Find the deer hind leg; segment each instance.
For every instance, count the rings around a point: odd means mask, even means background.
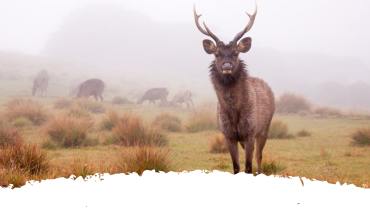
[[[99,100],[98,99],[98,98],[97,94],[92,95],[94,96],[95,101]]]
[[[265,145],[268,135],[268,127],[262,134],[257,137],[256,152],[256,159],[258,171],[258,174],[262,173],[261,172],[262,154],[262,151]]]
[[[233,139],[226,139],[227,146],[230,153],[232,159],[233,165],[234,174],[237,174],[240,170],[239,156],[238,149],[238,144],[237,140]]]
[[[245,156],[245,173],[252,173],[252,163],[254,147],[254,143],[255,139],[253,138],[249,138],[244,142]]]

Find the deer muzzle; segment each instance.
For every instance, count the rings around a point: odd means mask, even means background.
[[[231,74],[232,72],[232,64],[230,63],[225,63],[221,66],[223,74]]]

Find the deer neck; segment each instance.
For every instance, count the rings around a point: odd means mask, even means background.
[[[245,70],[245,66],[242,60],[239,66],[237,76],[234,77],[232,82],[225,83],[224,79],[220,79],[216,73],[218,72],[211,69],[211,80],[217,96],[219,101],[220,109],[220,113],[224,115],[223,117],[227,118],[233,123],[238,123],[239,117],[240,119],[240,114],[244,107],[248,105],[248,87],[247,83],[248,75],[247,71]]]

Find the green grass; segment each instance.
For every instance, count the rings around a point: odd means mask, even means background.
[[[370,121],[364,117],[354,119],[332,116],[323,117],[291,115],[275,115],[273,119],[279,119],[285,122],[288,127],[289,132],[298,132],[304,128],[312,134],[308,137],[297,137],[293,139],[268,139],[263,152],[263,158],[262,173],[297,176],[327,181],[331,183],[341,182],[353,183],[361,188],[363,183],[370,185],[370,146],[352,146],[352,140],[351,133],[360,128],[370,126]],[[196,126],[194,128],[202,129],[191,132],[187,131],[171,132],[166,132],[167,146],[171,151],[170,163],[179,164],[171,169],[175,171],[212,170],[219,170],[232,173],[233,169],[230,155],[228,153],[222,154],[216,154],[210,153],[210,139],[220,135],[216,125],[216,111],[214,109],[208,114],[213,127],[204,129]],[[50,178],[67,177],[73,173],[85,177],[93,172],[110,173],[118,173],[116,165],[116,150],[128,148],[109,143],[101,143],[95,146],[80,146],[76,148],[52,148],[52,144],[47,144],[51,147],[45,150],[51,158],[49,171],[43,175],[37,176],[27,176],[26,178],[36,180]],[[78,113],[76,109],[71,117],[76,118],[88,116],[95,123],[86,131],[89,137],[102,141],[110,137],[113,131],[108,131],[100,129],[100,122],[106,114],[86,112]],[[152,123],[163,109],[146,104],[142,105],[127,104],[114,106],[122,112],[130,111],[141,116],[143,123]],[[45,125],[30,125],[19,130],[27,143],[31,144],[35,143],[39,146],[49,139]],[[6,92],[0,95],[0,103],[4,104],[11,100],[11,95],[20,95],[27,96],[31,91],[21,92],[28,87],[19,83],[0,81],[0,88],[7,89],[13,86],[14,92]],[[171,114],[176,115],[187,125],[193,111],[186,109],[165,109]],[[9,169],[7,173],[0,172],[0,186],[2,178],[8,182],[10,177],[14,177],[15,181],[21,184],[25,180],[23,176],[14,170]],[[57,99],[56,97],[32,97],[32,100],[37,101],[43,105],[43,109],[53,109],[54,103]],[[244,150],[238,145],[241,168],[244,172]],[[49,112],[50,116],[59,115],[56,113],[66,114],[71,111],[55,109]],[[64,92],[55,86],[50,92],[61,96]],[[5,105],[0,105],[0,114],[4,113],[6,109]],[[103,105],[106,109],[112,102],[104,102]],[[253,172],[257,171],[254,157],[253,162]],[[13,125],[6,121],[3,123]]]

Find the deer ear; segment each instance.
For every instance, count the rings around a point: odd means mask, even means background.
[[[249,37],[243,39],[239,42],[238,47],[239,52],[245,53],[249,51],[251,47],[251,45],[252,39]]]
[[[206,39],[204,40],[203,41],[203,45],[205,52],[209,54],[213,54],[216,50],[216,48],[214,44],[211,40]]]

